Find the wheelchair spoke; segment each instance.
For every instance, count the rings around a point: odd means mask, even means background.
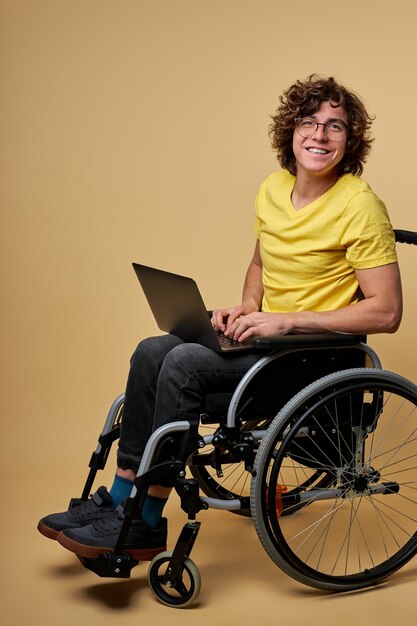
[[[332,523],[335,517],[337,511],[335,502],[334,508],[325,523],[324,528],[321,534],[316,542],[312,547],[310,551],[307,555],[305,559],[307,563],[308,563],[313,552],[320,541],[321,545],[321,548],[316,566],[316,570],[319,567],[321,559],[323,555],[326,542]]]
[[[389,477],[398,477],[398,475],[404,473],[404,472],[408,474],[410,473],[410,470],[416,471],[416,469],[413,465],[412,467],[407,467],[400,470],[393,471],[389,472],[386,474],[384,474],[384,477],[388,478]],[[413,484],[417,482],[416,481],[412,481],[408,483],[406,482],[401,482],[401,485]]]
[[[415,453],[397,460],[391,463],[390,461],[392,461],[395,455],[393,453],[391,456],[388,460],[383,462],[380,466],[381,471],[382,470],[386,470],[386,469],[398,464],[403,463],[404,463],[410,459],[416,458],[417,456],[417,452]],[[402,446],[402,447],[398,449],[396,454],[400,452],[404,446]],[[415,469],[415,466],[412,467],[408,469]]]
[[[410,445],[416,442],[417,441],[417,437],[413,437],[412,439],[410,435],[410,438],[405,442],[401,445],[401,447],[396,446],[385,451],[385,452],[378,455],[374,455],[373,458],[374,461],[379,458],[385,454],[389,454]],[[413,436],[415,432],[417,432],[417,429],[415,429],[412,434]]]
[[[248,491],[249,474],[246,470],[243,477],[243,484],[239,491],[240,495],[243,495],[243,493],[247,493]],[[238,482],[238,481],[242,479],[240,477],[235,483],[232,488],[232,490],[234,489]]]
[[[333,411],[330,411],[329,407],[326,406],[326,412],[331,421],[332,424],[336,430],[337,436],[337,444],[331,440],[326,430],[321,427],[322,430],[326,436],[331,442],[339,455],[339,465],[341,466],[348,461],[343,457],[342,452],[342,443],[345,448],[349,448],[344,435],[340,428],[338,414],[338,408],[336,403]],[[351,437],[350,448],[351,450],[353,447],[352,433],[350,433]],[[352,409],[350,409],[350,414],[352,414]]]
[[[413,485],[417,485],[417,481],[412,481],[410,482],[403,482],[401,483],[402,487],[407,487],[410,489],[416,490],[417,488],[417,486],[413,486]],[[406,471],[408,470],[403,470]]]
[[[369,546],[367,541],[366,534],[363,528],[359,517],[357,517],[357,524],[359,528],[360,532],[360,536],[362,537],[364,546],[365,546],[369,559],[372,563],[374,567],[375,566]],[[359,548],[360,544],[358,540],[357,544],[358,554],[359,558],[358,559],[359,570],[361,567],[360,550]],[[362,499],[360,499],[360,502],[362,502]],[[359,508],[359,503],[358,506]]]
[[[298,533],[294,535],[287,539],[288,542],[293,542],[304,534],[307,533],[305,538],[295,551],[297,551],[301,549],[306,541],[310,538],[312,534],[323,521],[328,519],[332,520],[332,517],[336,514],[339,509],[345,505],[345,501],[343,501],[338,505],[335,504],[333,508],[327,512],[318,519]]]
[[[398,515],[403,517],[403,518],[415,523],[417,523],[417,518],[413,517],[394,507],[390,506],[387,502],[383,501],[380,501],[379,504],[382,508],[384,507],[394,512]],[[400,494],[401,498],[410,502],[414,504],[415,504],[415,501]],[[410,538],[413,535],[409,534]]]
[[[384,542],[385,552],[387,558],[389,558],[389,553],[385,543],[384,535],[381,526],[382,523],[394,542],[396,543],[397,549],[401,547],[383,514],[382,514],[377,505],[371,497],[370,502],[374,510],[375,515],[377,522],[378,527],[380,530],[380,535]]]
[[[381,436],[379,436],[379,441],[375,449],[371,451],[371,455],[372,459],[378,452],[379,454],[379,449],[385,445],[384,440],[388,435],[390,427],[395,423],[399,422],[398,426],[393,432],[389,434],[389,440],[394,438],[397,433],[404,427],[406,423],[415,413],[417,407],[413,407],[413,408],[408,415],[400,420],[398,417],[405,402],[405,400],[398,408],[396,412],[390,421],[386,426],[385,430]],[[388,405],[389,400],[386,401],[385,405]],[[405,444],[403,442],[400,448]],[[413,435],[415,431],[414,428]]]
[[[380,516],[384,519],[387,524],[389,523],[400,531],[404,535],[409,539],[413,539],[414,535],[411,534],[407,529],[402,526],[396,521],[392,515],[392,513],[397,513],[397,511],[391,507],[386,507],[390,510],[391,516],[384,507],[386,506],[385,503],[379,502],[377,503],[373,502],[372,504],[377,510]],[[398,543],[396,540],[397,545],[398,547]]]
[[[407,456],[401,459],[398,459],[392,463],[384,463],[383,468],[385,470],[389,469],[389,468],[399,464],[400,463],[405,463],[403,462],[408,461],[411,459],[417,458],[417,452],[414,454],[410,454],[410,456]],[[410,469],[414,469],[414,465],[413,467]],[[390,461],[393,458],[391,457]]]
[[[242,469],[238,464],[233,465],[222,466],[223,477],[220,479],[214,469],[210,476],[216,479],[217,481],[221,480],[221,484],[228,494],[236,496],[237,495],[242,495],[244,490],[244,485],[237,491],[235,491],[236,486],[242,479],[243,474]],[[235,480],[231,485],[228,481],[231,479]]]

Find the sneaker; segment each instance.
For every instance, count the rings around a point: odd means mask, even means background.
[[[61,545],[79,556],[87,558],[95,558],[105,552],[114,552],[125,516],[123,512],[123,508],[120,504],[113,513],[84,527],[64,530],[57,539]],[[167,538],[167,519],[163,517],[158,528],[154,529],[147,526],[141,518],[132,520],[125,542],[123,552],[130,554],[135,560],[151,560],[159,553],[166,550]]]
[[[96,493],[88,500],[64,512],[51,514],[41,519],[38,524],[38,529],[40,533],[49,538],[56,539],[62,530],[80,528],[105,517],[116,510],[109,492],[105,487],[99,487]]]

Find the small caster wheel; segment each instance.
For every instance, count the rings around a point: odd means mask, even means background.
[[[161,553],[154,558],[149,567],[148,572],[148,582],[155,596],[164,604],[171,607],[183,608],[192,603],[197,597],[200,591],[201,585],[201,577],[198,569],[192,560],[186,557],[183,563],[183,569],[177,582],[172,584],[164,584],[163,581],[168,565],[173,553],[172,551],[167,551]]]

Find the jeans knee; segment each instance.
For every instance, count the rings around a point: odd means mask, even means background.
[[[198,366],[201,361],[201,352],[205,351],[206,349],[198,344],[189,343],[185,343],[175,347],[166,355],[161,370],[161,378],[165,380],[170,379],[174,379],[178,381],[181,379],[188,379],[198,374],[199,367]]]
[[[161,335],[163,336],[150,337],[143,339],[136,348],[131,358],[131,366],[135,367],[137,365],[142,369],[145,367],[159,367],[164,360],[166,356],[181,340],[176,337],[169,335]]]
[[[154,352],[153,346],[155,345],[155,341],[159,337],[149,337],[140,341],[135,350],[132,356],[132,360],[139,358],[141,359],[146,358],[148,354],[152,355]]]

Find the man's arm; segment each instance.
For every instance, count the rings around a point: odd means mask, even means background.
[[[402,292],[399,268],[397,262],[367,270],[356,270],[357,277],[364,299],[354,304],[333,311],[317,312],[308,311],[291,313],[265,313],[259,312],[239,317],[229,326],[227,333],[235,339],[244,340],[253,336],[282,335],[290,333],[314,333],[337,332],[355,334],[392,333],[398,329],[402,315]]]

